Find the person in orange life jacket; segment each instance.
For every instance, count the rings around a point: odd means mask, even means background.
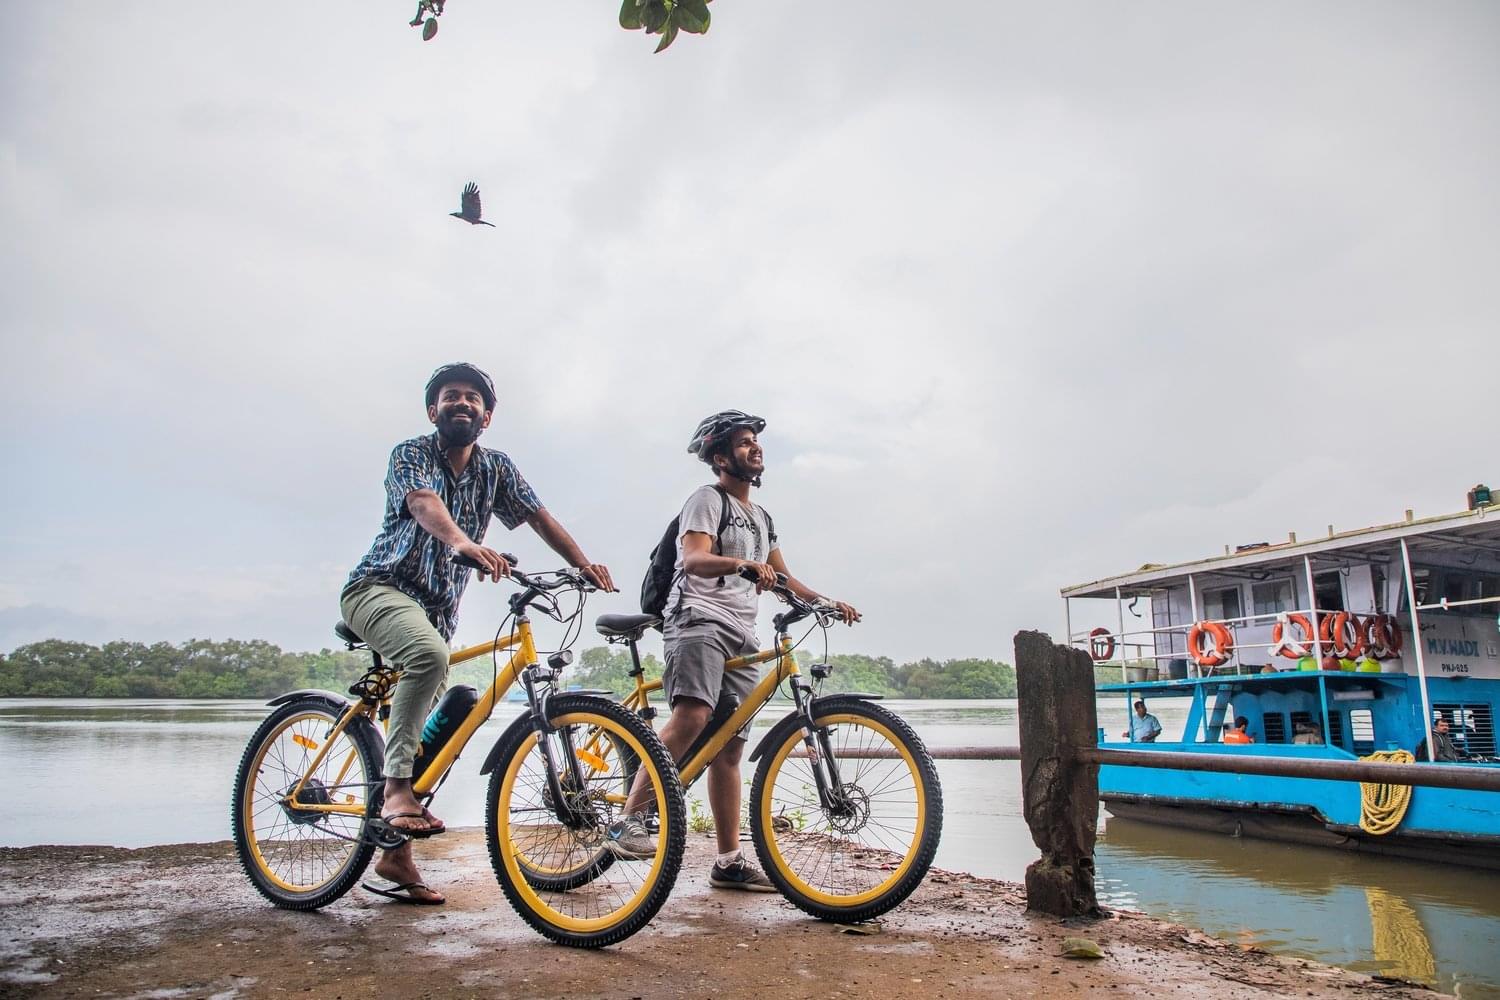
[[[1250,744],[1255,741],[1247,734],[1248,720],[1244,715],[1235,718],[1233,728],[1226,728],[1222,735],[1222,742],[1232,744]]]

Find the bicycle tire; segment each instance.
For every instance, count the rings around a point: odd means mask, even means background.
[[[543,798],[550,795],[537,731],[533,727],[517,726],[503,737],[490,779],[486,805],[486,836],[492,867],[510,905],[531,927],[554,942],[574,947],[597,948],[623,941],[650,921],[672,890],[685,850],[685,807],[675,764],[655,733],[633,713],[603,698],[564,694],[549,700],[549,725],[559,732],[572,732],[584,738],[597,728],[619,741],[651,776],[662,821],[654,855],[647,862],[614,859],[565,891],[553,891],[533,885],[523,872],[521,858],[534,863],[548,849],[557,851],[559,860],[548,865],[562,868],[569,856],[595,857],[605,831],[620,811],[604,791],[624,779],[615,766],[596,778],[598,787],[581,790],[570,803],[578,817],[570,828]]]
[[[788,900],[804,911],[823,920],[854,922],[875,918],[905,900],[925,877],[937,849],[942,827],[942,794],[936,768],[922,741],[904,720],[884,708],[861,699],[835,696],[818,701],[814,723],[828,737],[843,785],[855,805],[847,814],[833,815],[820,804],[811,762],[793,752],[803,747],[801,726],[793,726],[761,758],[752,784],[749,807],[752,838],[764,872]],[[894,752],[894,760],[867,756],[841,756],[841,752]]]
[[[238,768],[231,807],[234,844],[241,864],[256,889],[278,907],[295,910],[315,910],[339,898],[360,880],[376,847],[366,835],[372,796],[380,796],[384,751],[374,730],[361,720],[355,720],[338,736],[342,742],[326,755],[317,774],[310,775],[303,793],[309,801],[328,802],[340,795],[347,804],[366,803],[359,815],[301,812],[284,804],[285,793],[305,773],[322,741],[337,723],[343,712],[322,698],[301,698],[278,707],[263,721],[249,741]]]

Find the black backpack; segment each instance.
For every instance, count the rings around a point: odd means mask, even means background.
[[[641,586],[640,605],[642,613],[661,618],[666,618],[666,605],[674,583],[678,536],[680,532],[680,514],[671,520],[658,544],[650,554],[648,568]],[[716,550],[722,553],[722,536],[730,521],[730,503],[728,493],[716,484],[714,488],[720,493],[722,504],[715,542]],[[769,513],[762,508],[767,520],[769,542],[776,539],[774,524]],[[724,585],[721,577],[719,584]]]

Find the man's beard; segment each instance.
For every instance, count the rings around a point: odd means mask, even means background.
[[[438,433],[444,444],[453,447],[465,447],[474,443],[481,434],[483,429],[479,420],[475,417],[466,422],[459,422],[452,414],[443,413],[438,416],[437,425]]]
[[[732,454],[729,457],[729,470],[732,475],[757,487],[761,485],[761,473],[756,472],[749,468],[748,463],[741,462],[736,455]]]

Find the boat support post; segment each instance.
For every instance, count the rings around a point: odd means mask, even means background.
[[[1320,633],[1319,611],[1318,611],[1314,576],[1310,556],[1304,555],[1305,572],[1308,589],[1311,627],[1314,655],[1319,670],[1323,670],[1323,657]]]
[[[1403,560],[1403,565],[1411,622],[1411,639],[1416,655],[1423,714],[1423,726],[1429,762],[1436,760],[1432,729],[1432,717],[1421,637],[1420,619],[1408,544],[1404,537],[1400,542]]]

